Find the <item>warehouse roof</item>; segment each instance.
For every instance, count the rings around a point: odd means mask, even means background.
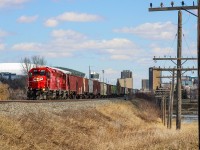
[[[85,73],[82,73],[82,72],[71,69],[62,67],[54,67],[60,69],[71,72],[72,75],[81,76],[79,77],[84,77],[85,75]]]
[[[0,72],[6,72],[13,73],[19,75],[24,75],[23,70],[22,63],[0,63]]]

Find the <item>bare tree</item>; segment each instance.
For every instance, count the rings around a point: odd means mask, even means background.
[[[30,58],[26,57],[21,59],[22,69],[23,67],[23,71],[27,76],[29,71],[29,70],[34,67],[37,67],[46,65],[46,61],[44,57],[40,56],[33,56]]]
[[[34,63],[34,67],[37,67],[46,65],[46,61],[44,57],[40,56],[33,56],[31,57],[32,63],[33,65]]]
[[[24,74],[28,75],[28,73],[31,68],[32,67],[30,58],[26,57],[24,58],[22,58],[21,61],[22,67]]]

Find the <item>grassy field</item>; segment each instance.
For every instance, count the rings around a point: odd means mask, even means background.
[[[41,110],[40,114],[29,114],[17,117],[17,118],[8,117],[0,115],[0,149],[5,150],[51,150],[49,149],[58,150],[114,150],[157,150],[171,149],[176,150],[192,150],[198,149],[198,137],[197,130],[198,128],[197,123],[182,124],[182,129],[176,132],[174,124],[172,131],[163,126],[159,117],[159,110],[154,107],[154,105],[142,100],[138,100],[136,101],[123,101],[119,103],[113,103],[103,106],[79,110],[67,110],[57,113],[45,113]]]
[[[9,94],[8,87],[10,87],[6,84],[4,84],[0,83],[0,100],[7,100],[9,98]]]

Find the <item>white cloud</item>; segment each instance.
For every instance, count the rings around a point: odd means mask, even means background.
[[[133,34],[146,38],[150,39],[165,40],[169,40],[173,39],[177,32],[177,27],[170,22],[159,22],[155,23],[146,23],[136,27],[126,27],[119,29],[115,29],[114,32],[120,33],[124,33]]]
[[[61,30],[56,30],[52,31],[51,36],[52,34],[52,40],[46,43],[19,43],[12,46],[12,50],[26,51],[41,52],[39,53],[43,54],[48,57],[70,57],[78,55],[78,56],[81,55],[96,54],[100,59],[103,58],[114,60],[118,60],[123,61],[121,60],[134,61],[138,61],[143,57],[149,57],[149,53],[147,52],[146,52],[137,45],[132,41],[124,38],[115,38],[108,40],[92,40],[85,36],[85,35],[73,30],[65,30],[59,29]]]
[[[53,27],[57,26],[60,22],[91,22],[98,21],[102,19],[103,18],[97,15],[84,13],[68,12],[66,12],[64,13],[46,20],[44,24],[45,26],[49,27]]]
[[[4,37],[9,35],[9,33],[5,31],[0,29],[0,37]]]
[[[5,50],[5,44],[1,43],[0,44],[0,50]]]
[[[53,58],[66,57],[71,57],[74,56],[70,53],[66,52],[59,52],[61,53],[53,52],[48,52],[46,53],[42,52],[41,55],[45,55],[43,56]]]
[[[163,45],[161,46],[162,45],[153,44],[151,46],[150,44],[151,53],[152,57],[156,56],[157,57],[164,57],[164,56],[168,57],[172,56],[176,56],[176,50],[172,49],[174,48],[168,47],[163,47]]]
[[[115,38],[111,40],[106,40],[102,41],[102,44],[106,46],[104,47],[115,48],[126,48],[131,47],[136,45],[131,41],[127,39],[119,38]]]
[[[131,60],[131,57],[130,56],[121,54],[122,55],[112,55],[110,58],[114,60]]]
[[[25,3],[31,1],[29,0],[0,0],[0,8],[5,7],[14,7],[12,6],[16,7],[14,6],[19,6]]]
[[[108,68],[104,70],[105,74],[108,75],[114,75],[118,73],[118,71],[111,68]]]
[[[13,50],[26,51],[33,51],[37,52],[40,51],[41,53],[44,52],[49,56],[55,56],[53,57],[61,56],[65,57],[72,56],[77,52],[81,53],[82,51],[85,54],[93,53],[100,54],[99,56],[109,55],[110,57],[109,56],[110,59],[119,60],[123,60],[127,58],[130,60],[132,58],[136,58],[139,53],[135,52],[138,50],[134,45],[135,44],[131,43],[128,45],[126,44],[125,39],[119,39],[103,40],[97,41],[99,40],[90,40],[84,39],[86,40],[68,39],[62,39],[61,37],[57,38],[54,37],[49,43],[21,43],[13,45],[12,48]],[[113,44],[117,41],[119,42],[115,45]],[[52,49],[53,51],[54,53],[52,53]],[[64,54],[65,52],[65,55],[61,55]],[[55,52],[56,55],[54,55]]]
[[[54,27],[58,25],[60,23],[55,19],[49,19],[45,21],[44,25],[48,27]]]
[[[36,43],[19,43],[21,44],[16,44],[12,46],[13,51],[14,50],[29,51],[37,51],[42,50],[43,46],[42,44]]]
[[[36,15],[34,16],[22,16],[17,19],[18,22],[21,23],[31,23],[37,20],[38,18],[38,16]]]
[[[56,30],[52,31],[52,36],[56,38],[60,38],[73,39],[77,39],[82,40],[88,38],[86,36],[78,32],[71,30],[67,30],[59,29],[61,30]]]
[[[189,47],[187,47],[187,48],[183,46],[183,50],[182,55],[184,56],[197,58],[197,42],[191,42],[189,43]]]
[[[90,22],[97,21],[101,20],[101,17],[96,15],[83,13],[70,12],[66,12],[56,17],[58,21],[59,20],[61,21],[76,22]]]

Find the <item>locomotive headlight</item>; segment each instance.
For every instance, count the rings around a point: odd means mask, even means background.
[[[43,77],[36,77],[38,78],[33,78],[33,81],[38,81],[36,82],[41,81],[43,80]]]
[[[36,81],[42,81],[44,79],[41,77],[36,79],[38,80]]]
[[[43,88],[43,91],[45,91],[45,88]]]

